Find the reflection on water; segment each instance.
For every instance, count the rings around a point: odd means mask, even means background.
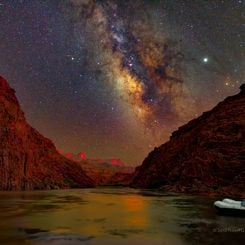
[[[217,216],[213,208],[213,199],[160,193],[155,191],[143,191],[126,188],[100,188],[94,189],[44,191],[32,192],[0,192],[0,244],[18,244],[38,245],[89,244],[93,245],[128,244],[172,245],[197,244],[243,244],[245,235],[245,219]]]
[[[123,220],[123,223],[128,224],[128,225],[142,228],[147,228],[148,224],[147,223],[148,219],[147,218],[147,204],[141,196],[135,196],[137,195],[132,196],[124,195],[126,196],[121,196],[122,202],[122,206],[123,204],[122,210],[124,210],[125,214],[125,220]]]

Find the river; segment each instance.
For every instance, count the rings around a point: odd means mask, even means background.
[[[160,193],[156,191],[136,190],[128,188],[97,188],[95,189],[82,189],[26,192],[0,192],[0,244],[15,245],[25,244],[30,245],[75,245],[79,244],[98,245],[138,245],[161,245],[210,244],[244,244],[245,236],[245,218],[239,218],[218,216],[213,207],[213,198]]]

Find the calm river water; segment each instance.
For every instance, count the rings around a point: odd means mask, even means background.
[[[168,194],[152,191],[137,190],[126,188],[97,188],[95,189],[85,189],[29,192],[0,192],[0,245],[15,245],[25,244],[34,245],[75,245],[79,244],[100,245],[138,245],[149,245],[220,244],[245,244],[245,218],[224,217],[216,215],[213,205],[214,199],[202,197]]]

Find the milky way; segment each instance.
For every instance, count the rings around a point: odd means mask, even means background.
[[[18,98],[29,122],[42,133],[53,140],[59,150],[66,152],[85,152],[87,156],[104,158],[117,157],[129,164],[140,164],[149,151],[168,139],[172,131],[212,107],[227,96],[237,93],[244,79],[244,1],[189,1],[167,0],[152,1],[144,0],[127,1],[107,0],[103,1],[87,0],[31,0],[18,0],[14,1],[0,0],[0,74],[8,79],[10,83],[16,90]]]
[[[76,16],[76,21],[82,23],[81,28],[84,32],[84,26],[90,30],[94,28],[95,42],[102,44],[94,52],[101,57],[103,68],[103,72],[107,77],[108,81],[116,88],[122,99],[130,104],[135,115],[147,130],[163,129],[165,125],[176,122],[176,119],[183,120],[190,117],[190,113],[193,113],[190,96],[188,96],[183,78],[184,56],[180,49],[179,40],[170,39],[164,35],[155,35],[152,31],[152,26],[147,23],[144,19],[146,14],[142,12],[140,19],[130,19],[127,12],[130,8],[136,10],[136,6],[132,4],[128,8],[128,3],[108,1],[97,2],[91,1],[71,1],[73,5]],[[183,114],[183,107],[185,110]]]

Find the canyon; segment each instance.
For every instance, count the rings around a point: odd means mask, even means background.
[[[244,197],[245,193],[244,187],[245,179],[245,83],[240,88],[240,93],[226,98],[223,102],[221,102],[211,110],[203,113],[201,116],[180,127],[177,131],[173,132],[169,141],[156,148],[146,157],[141,166],[136,168],[134,179],[131,183],[131,187],[138,188],[156,188],[164,191],[216,195],[235,195]]]
[[[0,77],[0,162],[0,190],[25,190],[48,189],[71,188],[93,187],[95,184],[91,178],[86,175],[82,168],[77,162],[70,160],[59,154],[53,142],[43,136],[35,129],[28,124],[25,118],[25,116],[15,95],[15,90],[10,87],[8,83],[4,78]]]

